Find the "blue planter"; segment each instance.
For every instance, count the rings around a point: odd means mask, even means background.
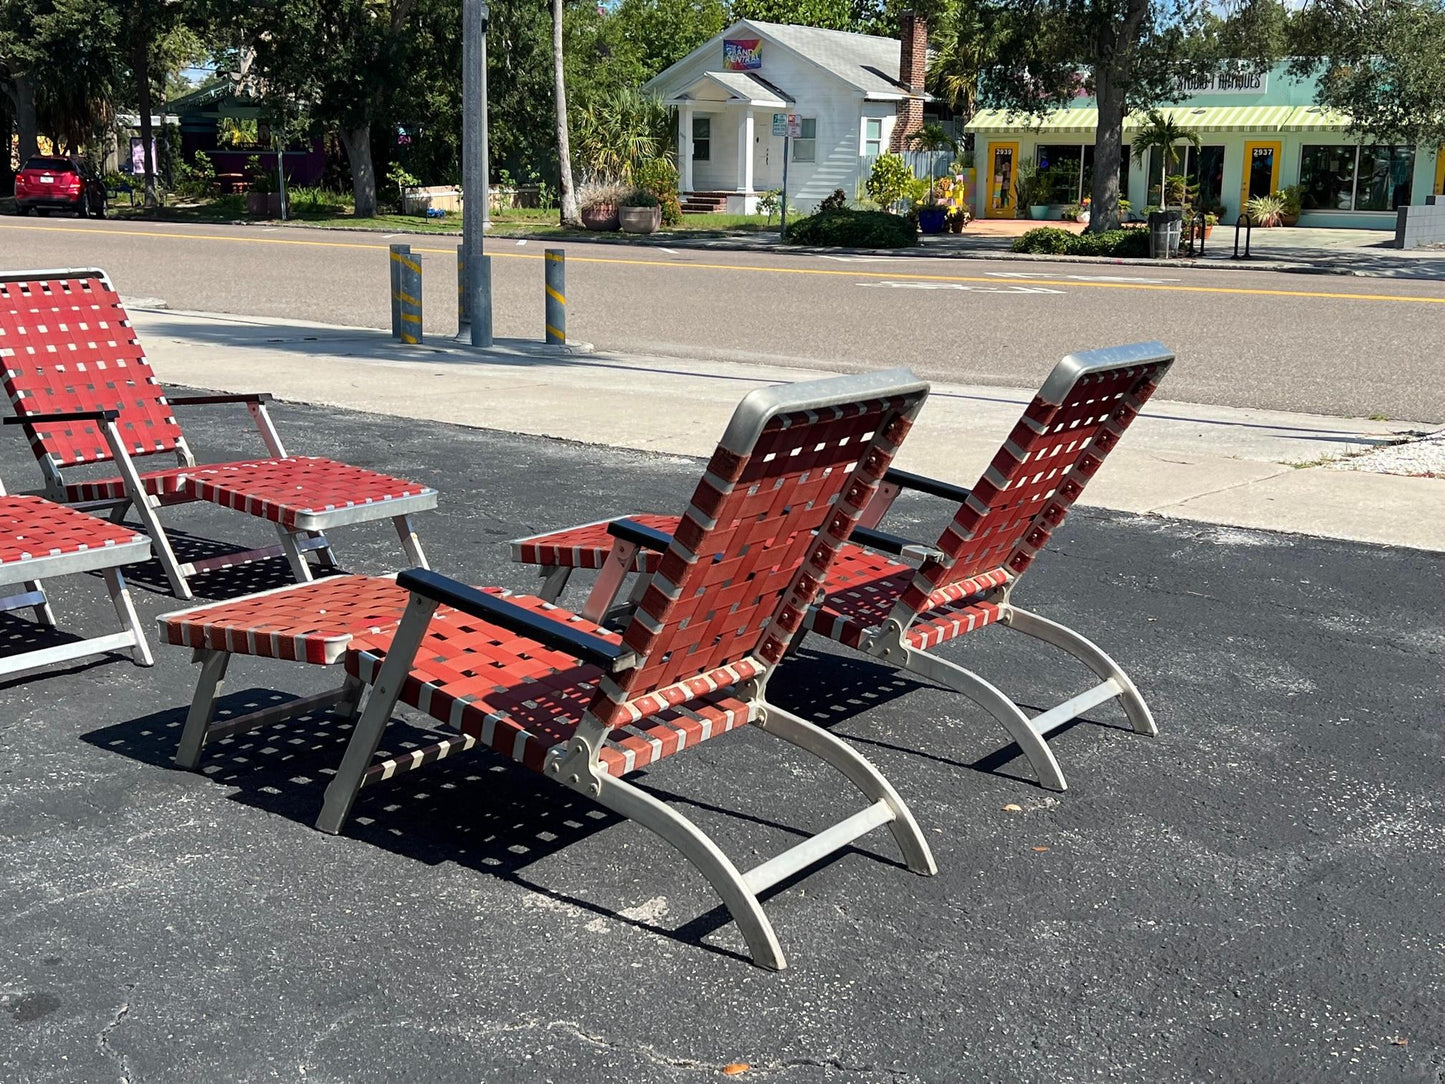
[[[941,206],[935,207],[919,207],[918,212],[918,218],[920,231],[925,234],[941,234],[944,230],[948,208]]]

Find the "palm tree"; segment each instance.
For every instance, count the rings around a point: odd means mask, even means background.
[[[1145,125],[1135,133],[1132,144],[1132,155],[1136,162],[1144,164],[1150,151],[1157,148],[1161,155],[1160,208],[1165,202],[1166,177],[1177,159],[1175,148],[1178,143],[1186,142],[1192,145],[1197,152],[1201,146],[1201,139],[1197,132],[1181,125],[1157,110],[1151,110],[1147,115]]]
[[[957,153],[958,147],[957,143],[940,124],[930,122],[907,136],[905,141],[912,150],[929,154],[930,175],[929,196],[929,205],[934,204],[935,158],[937,152],[947,150]]]
[[[949,6],[932,37],[935,50],[928,64],[926,77],[927,89],[946,104],[966,123],[977,109],[980,76],[994,55],[993,40],[977,0],[958,0]]]
[[[563,0],[552,0],[553,32],[553,61],[555,92],[557,141],[560,171],[559,184],[561,225],[579,227],[581,222],[572,171],[570,141],[564,72],[563,33]]]

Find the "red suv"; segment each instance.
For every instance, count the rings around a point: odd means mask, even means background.
[[[28,159],[15,178],[15,198],[17,215],[29,214],[33,208],[42,216],[52,209],[73,211],[83,218],[93,216],[100,218],[105,216],[107,195],[104,183],[94,169],[82,159],[61,157],[37,156]]]

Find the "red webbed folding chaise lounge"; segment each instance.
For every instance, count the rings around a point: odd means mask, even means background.
[[[37,496],[8,495],[0,482],[0,612],[30,607],[37,622],[54,628],[56,621],[42,582],[57,576],[101,571],[122,627],[120,632],[0,656],[0,677],[6,677],[50,665],[115,651],[129,650],[136,664],[151,666],[152,658],[119,566],[149,560],[151,544],[145,536]],[[17,593],[5,595],[5,591],[20,587]]]
[[[190,576],[202,571],[285,554],[298,581],[312,578],[306,553],[314,550],[325,567],[335,568],[335,558],[324,532],[332,527],[392,518],[410,564],[426,565],[410,519],[414,512],[436,508],[437,492],[422,485],[319,457],[288,456],[266,410],[269,394],[165,396],[130,325],[121,302],[101,270],[0,272],[0,352],[5,388],[40,463],[51,499],[89,507],[111,507],[116,523],[134,505],[176,596],[191,599]],[[160,507],[203,500],[273,522],[281,545],[180,563],[157,513]],[[270,456],[254,460],[197,466],[171,407],[240,403],[248,408]],[[69,467],[113,461],[119,476],[85,480],[67,477]],[[179,466],[140,472],[135,460],[167,452]]]
[[[871,764],[844,742],[767,701],[766,682],[803,620],[843,541],[871,499],[928,388],[905,369],[756,390],[741,402],[627,627],[620,635],[532,596],[482,592],[425,570],[402,572],[394,582],[360,577],[326,580],[161,618],[163,640],[195,648],[203,662],[231,652],[326,662],[343,652],[349,683],[336,693],[345,707],[355,702],[357,681],[373,687],[330,787],[317,827],[340,831],[361,788],[481,743],[641,824],[677,848],[714,886],[740,928],[755,963],[781,969],[786,959],[756,895],[886,824],[913,871],[934,873],[932,854],[903,801]],[[623,778],[668,756],[749,723],[823,758],[865,794],[869,806],[744,873],[701,830],[672,807]],[[377,760],[376,755],[398,699],[460,732],[423,749]],[[217,686],[204,676],[187,726],[197,750]],[[314,594],[318,612],[307,614],[297,601]]]
[[[1046,738],[1055,730],[1110,699],[1118,698],[1134,731],[1151,736],[1158,731],[1148,707],[1128,676],[1105,652],[1073,630],[1015,606],[1010,599],[1015,586],[1169,368],[1174,356],[1161,344],[1151,343],[1074,354],[1062,360],[1053,370],[973,490],[890,469],[877,498],[863,516],[809,613],[808,629],[923,676],[970,697],[1001,723],[1027,756],[1042,786],[1062,792],[1067,783]],[[514,541],[513,559],[541,566],[544,597],[555,602],[573,568],[601,570],[581,614],[595,621],[618,611],[617,600],[628,573],[656,567],[655,549],[669,538],[676,520],[658,516],[633,516],[631,521],[602,522]],[[1009,627],[1063,649],[1099,677],[1099,685],[1031,718],[992,683],[933,649],[993,623]],[[915,542],[874,529],[903,488],[958,504],[955,516],[934,544]]]

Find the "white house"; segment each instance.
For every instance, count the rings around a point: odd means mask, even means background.
[[[805,210],[841,187],[850,199],[878,154],[898,149],[904,136],[921,125],[927,45],[925,21],[905,11],[901,19],[902,40],[802,26],[740,20],[644,85],[643,90],[677,109],[680,188],[689,210],[710,207],[735,213],[754,213],[760,193],[782,187],[784,137],[773,133],[773,113],[801,115],[801,137],[792,138],[788,166],[788,202]]]

